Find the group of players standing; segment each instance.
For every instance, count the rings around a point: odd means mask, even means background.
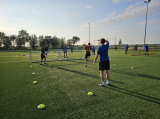
[[[145,57],[147,53],[148,57],[149,56],[148,52],[148,48],[147,44],[143,44],[145,45],[143,46],[145,49]],[[134,48],[134,55],[137,50],[137,54],[138,52],[138,45],[136,44]],[[128,47],[129,49],[128,43],[125,47],[125,52],[127,55]]]

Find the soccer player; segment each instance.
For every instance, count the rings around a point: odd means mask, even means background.
[[[98,48],[97,53],[94,59],[93,64],[95,64],[95,62],[97,59],[99,55],[99,67],[100,73],[101,83],[99,85],[104,87],[104,70],[105,70],[107,82],[106,83],[107,85],[111,85],[109,83],[109,74],[110,64],[108,55],[109,41],[108,41],[103,38],[101,38],[100,41],[101,46]],[[106,46],[105,44],[106,42]]]
[[[127,53],[129,46],[128,48],[128,43],[125,48],[125,53]]]
[[[85,59],[85,67],[87,67],[87,62],[90,56],[90,53],[91,47],[89,42],[88,45],[83,48],[86,50]]]
[[[117,48],[117,47],[116,45],[115,48],[115,52]]]
[[[95,55],[95,48],[96,47],[92,46],[92,55]]]
[[[64,58],[65,58],[65,54],[66,54],[66,58],[68,58],[67,55],[67,50],[66,45],[64,45],[63,50],[64,54]]]
[[[48,54],[49,49],[48,51],[48,47],[46,44],[45,51],[46,59]]]
[[[73,47],[71,45],[71,53],[73,53]]]
[[[40,65],[42,65],[42,61],[44,57],[44,64],[46,64],[45,60],[46,62],[45,53],[45,46],[43,44],[41,51],[41,61]]]
[[[144,45],[145,49],[145,55],[146,57],[146,52],[149,57],[148,51],[148,47],[145,43]]]
[[[138,48],[137,50],[138,47],[136,43],[134,53],[134,55],[136,50],[137,52],[138,54]]]

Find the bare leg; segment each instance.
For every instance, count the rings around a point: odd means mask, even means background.
[[[109,85],[109,70],[105,70],[106,74],[107,85],[108,83]]]
[[[104,71],[100,71],[101,82],[104,82]]]
[[[87,64],[87,59],[85,59],[85,64]]]

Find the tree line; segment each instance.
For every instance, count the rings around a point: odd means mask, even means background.
[[[35,49],[38,44],[40,45],[38,46],[47,45],[48,47],[50,46],[52,48],[62,48],[66,43],[66,46],[70,48],[72,45],[74,48],[74,44],[80,41],[80,38],[76,36],[73,36],[70,40],[69,38],[66,42],[66,39],[62,37],[63,38],[59,38],[55,36],[51,37],[53,36],[41,36],[37,37],[35,34],[29,35],[26,30],[23,30],[19,31],[17,36],[15,35],[6,36],[4,32],[0,32],[0,48],[2,45],[7,49],[16,45],[20,49],[21,49],[23,45],[24,47],[26,43],[30,43],[29,44],[32,49]]]

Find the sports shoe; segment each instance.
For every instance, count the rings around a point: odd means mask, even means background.
[[[84,66],[87,67],[87,65]]]
[[[97,85],[104,87],[106,87],[100,83],[100,84]]]
[[[109,84],[107,84],[107,86],[112,86]]]
[[[42,65],[41,63],[40,65]]]
[[[48,63],[43,63],[46,64]]]

